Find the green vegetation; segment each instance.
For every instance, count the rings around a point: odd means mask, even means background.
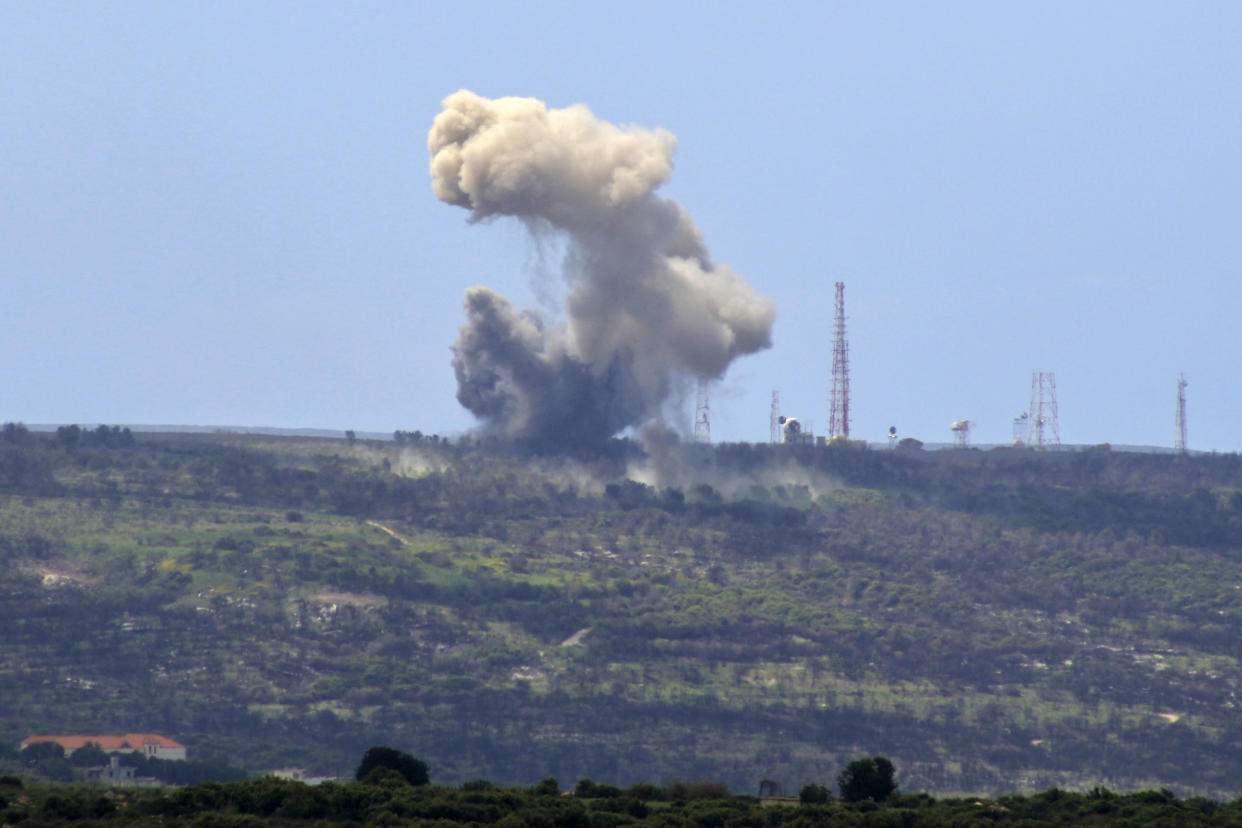
[[[828,802],[831,796],[829,790],[826,786],[810,783],[802,787],[799,798],[801,804],[822,804]]]
[[[866,800],[882,802],[898,790],[894,780],[895,770],[892,762],[883,755],[853,760],[837,777],[838,786],[842,800],[846,802],[860,802]]]
[[[211,783],[173,789],[105,788],[94,786],[24,786],[15,780],[0,777],[0,824],[52,826],[69,825],[313,826],[470,826],[488,824],[561,828],[616,828],[620,826],[650,826],[654,828],[802,828],[831,826],[936,828],[961,825],[1068,826],[1130,825],[1233,826],[1242,821],[1242,801],[1221,802],[1203,798],[1179,799],[1164,788],[1120,795],[1098,787],[1081,794],[1053,788],[1036,794],[936,799],[927,794],[892,794],[882,804],[869,799],[852,803],[830,799],[812,804],[763,805],[753,797],[731,795],[720,786],[672,788],[643,785],[608,796],[560,795],[559,791],[502,787],[479,781],[456,788],[437,786],[410,786],[397,771],[381,767],[364,782],[326,783],[314,786],[271,777],[227,784]]]
[[[113,757],[94,745],[88,745],[67,756],[60,745],[50,742],[36,742],[14,753],[19,768],[36,778],[57,782],[75,782],[90,778],[89,771],[109,764]],[[179,761],[148,757],[138,750],[130,753],[115,755],[119,764],[134,769],[135,776],[163,784],[182,785],[210,781],[234,781],[247,777],[243,770],[218,759]]]
[[[542,776],[617,780],[720,779],[737,791],[774,778],[792,791],[827,779],[853,757],[881,752],[898,762],[906,790],[999,792],[1057,787],[1172,788],[1181,795],[1234,796],[1242,768],[1236,692],[1242,680],[1242,461],[1236,456],[1143,455],[1100,450],[1043,454],[1024,450],[935,452],[741,445],[684,448],[677,478],[656,488],[625,478],[641,453],[619,441],[595,459],[531,457],[510,447],[445,441],[403,431],[401,442],[200,435],[129,435],[109,428],[40,435],[15,427],[0,433],[0,773],[41,774],[23,764],[14,745],[29,733],[161,732],[187,744],[192,758],[257,773],[293,765],[323,775],[349,776],[366,746],[384,743],[429,759],[439,781],[533,785]]]
[[[384,746],[375,746],[367,750],[355,772],[355,779],[359,781],[367,780],[370,774],[382,769],[394,771],[408,784],[417,786],[428,784],[429,780],[427,764],[409,754]]]

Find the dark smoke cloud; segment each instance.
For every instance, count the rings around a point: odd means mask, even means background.
[[[635,381],[629,352],[616,351],[609,364],[600,369],[565,354],[556,337],[545,332],[537,314],[518,314],[505,298],[486,288],[475,287],[466,291],[467,320],[454,347],[459,401],[483,420],[505,426],[514,436],[537,441],[547,439],[577,445],[597,443],[646,418],[648,403]]]
[[[564,324],[548,327],[535,312],[516,312],[505,298],[484,287],[472,287],[466,294],[467,320],[453,349],[459,401],[490,426],[507,435],[543,445],[596,443],[628,427],[654,422],[680,377],[719,378],[734,358],[769,347],[774,307],[725,265],[712,263],[697,227],[679,203],[653,195],[671,173],[676,140],[669,131],[618,126],[599,120],[582,104],[558,110],[530,98],[487,99],[463,90],[446,98],[428,137],[433,190],[441,200],[470,210],[472,222],[499,216],[515,216],[536,233],[561,232],[570,240],[564,268],[570,285]]]

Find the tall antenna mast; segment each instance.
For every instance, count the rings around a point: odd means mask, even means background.
[[[1054,373],[1035,371],[1032,376],[1032,388],[1028,422],[1028,435],[1027,444],[1037,448],[1060,445],[1058,408]]]
[[[780,417],[779,390],[773,389],[771,398],[770,421],[770,444],[779,444],[782,440],[782,431]]]
[[[1182,372],[1178,374],[1177,390],[1176,433],[1174,449],[1182,453],[1187,453],[1186,428],[1186,414],[1185,410],[1186,404],[1185,390],[1188,384]]]
[[[849,419],[849,378],[848,355],[844,306],[844,282],[835,282],[835,316],[832,375],[828,433],[829,439],[839,436],[848,439],[850,430]]]
[[[694,430],[695,442],[711,444],[710,414],[709,395],[709,381],[699,377],[697,388],[697,398]]]

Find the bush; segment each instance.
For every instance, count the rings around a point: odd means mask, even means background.
[[[660,787],[652,783],[646,782],[641,782],[633,785],[624,792],[625,796],[640,800],[649,801],[659,801],[662,797],[662,791]]]
[[[727,786],[722,783],[701,781],[692,783],[681,780],[673,780],[664,788],[661,798],[670,801],[685,800],[726,799],[731,796]]]
[[[596,783],[592,780],[588,778],[582,778],[577,783],[574,790],[575,796],[582,798],[613,798],[621,796],[622,793],[620,789],[612,785]]]
[[[645,819],[649,813],[649,808],[643,801],[627,796],[616,796],[618,797],[601,798],[593,800],[590,806],[593,812],[603,812],[629,815],[638,819]]]
[[[393,788],[406,786],[410,783],[400,772],[392,768],[384,766],[375,766],[358,782],[367,785]]]

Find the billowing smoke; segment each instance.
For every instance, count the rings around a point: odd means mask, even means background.
[[[564,323],[549,326],[536,312],[515,310],[505,298],[483,286],[468,289],[465,302],[467,319],[453,348],[459,401],[487,424],[509,436],[542,445],[589,444],[660,418],[662,404],[685,377],[719,378],[734,358],[769,347],[775,308],[726,266],[711,261],[699,231],[681,205],[653,194],[670,175],[676,138],[664,129],[623,128],[597,119],[583,104],[556,110],[533,98],[486,99],[464,89],[446,98],[428,136],[433,190],[441,200],[470,210],[472,222],[505,215],[521,219],[533,233],[559,232],[569,238],[564,270],[569,284]]]

